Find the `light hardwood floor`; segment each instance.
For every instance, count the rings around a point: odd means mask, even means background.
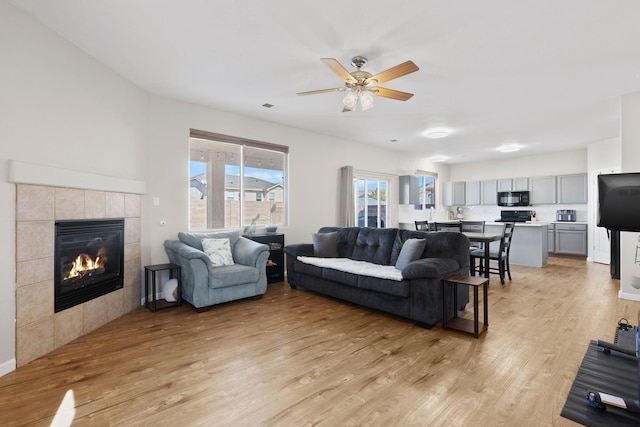
[[[74,425],[265,426],[420,426],[575,425],[559,415],[590,339],[612,340],[617,322],[622,316],[637,324],[638,303],[618,299],[619,282],[610,279],[608,266],[555,256],[544,269],[512,266],[513,281],[502,286],[494,275],[489,292],[489,331],[477,339],[451,330],[423,329],[410,322],[278,284],[270,285],[263,299],[224,304],[202,314],[188,306],[152,313],[142,307],[7,375],[0,377],[0,426],[48,425],[67,390],[74,391],[76,411]]]

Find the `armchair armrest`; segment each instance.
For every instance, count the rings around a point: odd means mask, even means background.
[[[285,246],[284,251],[288,255],[290,255],[294,260],[298,256],[314,256],[313,244],[305,243],[301,243],[299,244],[293,244]]]
[[[410,262],[402,271],[402,277],[406,279],[433,278],[443,278],[453,273],[457,272],[460,267],[459,263],[453,259],[449,258],[423,258]]]
[[[233,257],[235,263],[258,268],[263,268],[263,265],[257,265],[261,254],[265,252],[269,252],[269,247],[265,244],[259,243],[241,236],[236,243],[233,250]]]
[[[165,248],[173,251],[176,256],[183,258],[188,261],[188,260],[199,259],[206,263],[204,264],[210,265],[211,261],[209,257],[202,251],[191,246],[187,245],[182,242],[178,240],[166,240],[164,243]]]

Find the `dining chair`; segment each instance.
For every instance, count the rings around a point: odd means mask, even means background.
[[[427,219],[423,221],[414,221],[415,223],[415,227],[417,231],[429,231],[429,227]]]
[[[509,223],[503,223],[502,234],[498,250],[496,251],[490,249],[490,261],[496,261],[497,265],[498,266],[484,265],[484,249],[477,249],[470,251],[470,268],[483,274],[486,267],[490,273],[499,274],[500,278],[501,284],[505,284],[505,272],[511,282],[512,279],[510,271],[509,259],[510,249],[515,223],[511,222]],[[479,258],[479,269],[476,270],[475,263],[475,258]]]
[[[460,232],[461,230],[461,225],[460,221],[456,221],[458,222],[436,222],[434,223],[435,229],[435,231],[455,231]]]
[[[484,233],[485,227],[485,221],[480,221],[462,220],[461,223],[461,232],[471,232]],[[483,247],[481,243],[475,242],[471,242],[470,250],[481,248]]]

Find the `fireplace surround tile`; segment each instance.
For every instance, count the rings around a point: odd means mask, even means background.
[[[141,213],[140,196],[135,194],[125,194],[125,212],[124,217],[141,217]]]
[[[54,314],[55,334],[55,349],[83,335],[84,334],[83,305],[78,305]]]
[[[50,257],[54,252],[54,221],[21,221],[17,223],[16,232],[17,236],[16,257],[18,262]]]
[[[80,219],[84,218],[85,206],[85,190],[80,189],[60,188],[55,188],[55,219],[59,220]]]
[[[18,288],[16,294],[16,323],[18,327],[44,319],[52,315],[54,303],[54,291],[53,280],[32,284]]]
[[[44,319],[28,324],[17,329],[16,338],[16,358],[17,366],[23,365],[55,349],[54,328],[53,315]]]
[[[106,218],[106,196],[104,191],[89,190],[85,190],[85,219],[97,219]]]
[[[49,221],[54,219],[54,188],[30,185],[21,185],[17,190],[16,221]]]
[[[125,195],[122,193],[113,193],[107,192],[105,196],[106,196],[106,218],[118,218],[125,217]]]

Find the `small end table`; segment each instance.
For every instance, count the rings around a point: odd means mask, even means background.
[[[488,328],[488,288],[489,280],[488,278],[455,274],[447,277],[442,281],[443,289],[443,319],[442,326],[444,330],[449,328],[472,334],[477,339],[480,333],[485,332]],[[473,287],[474,295],[474,320],[459,318],[457,312],[458,308],[457,299],[457,285],[459,284]],[[447,284],[451,284],[453,288],[454,302],[454,318],[448,319],[447,289]],[[478,311],[478,289],[481,285],[483,289],[484,321],[480,329]]]
[[[161,264],[145,266],[145,306],[153,312],[154,312],[160,309],[177,306],[181,306],[181,266],[171,263],[166,264]],[[177,279],[177,296],[175,302],[169,302],[163,299],[157,300],[156,273],[160,271],[167,271],[168,269],[170,278],[171,279]],[[150,286],[152,292],[150,296],[149,292]]]

